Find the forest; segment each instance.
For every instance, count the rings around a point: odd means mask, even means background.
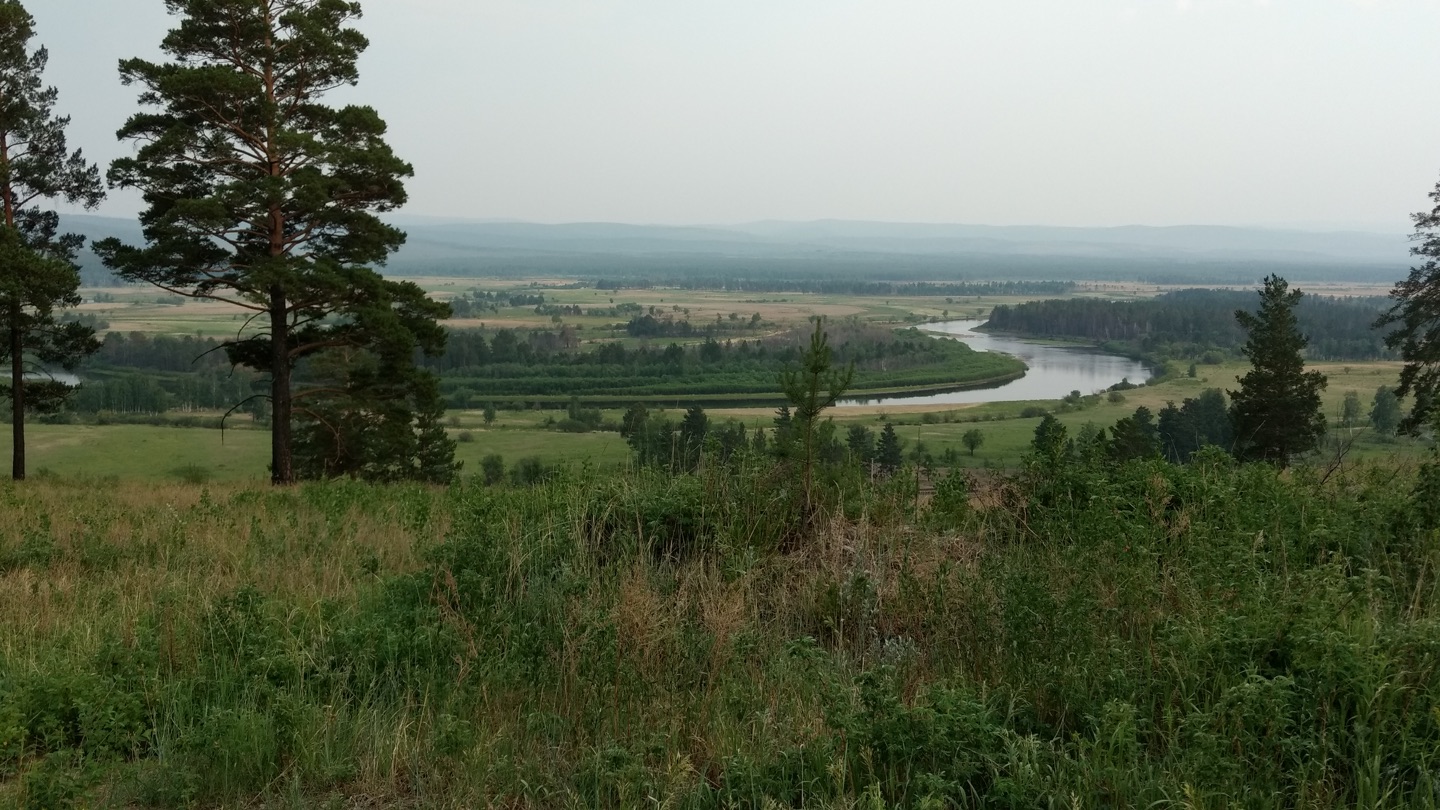
[[[875,281],[829,277],[807,278],[773,278],[750,276],[718,276],[698,274],[678,274],[654,278],[598,279],[594,288],[604,290],[647,289],[662,287],[690,290],[711,290],[777,293],[786,292],[880,297],[889,296],[1053,296],[1066,295],[1075,289],[1077,283],[1070,281]]]
[[[521,398],[528,396],[632,397],[706,395],[768,395],[779,400],[777,380],[781,372],[798,362],[802,352],[795,333],[768,339],[719,341],[711,338],[694,345],[642,346],[630,349],[616,342],[578,351],[565,351],[558,334],[546,331],[518,332],[501,329],[488,338],[478,331],[452,333],[446,354],[423,362],[440,376],[445,392],[470,389],[478,396]],[[912,386],[959,386],[1003,379],[1023,372],[1023,364],[1011,357],[972,351],[960,341],[934,338],[913,329],[896,331],[883,327],[833,324],[830,328],[837,363],[855,365],[854,390],[881,390]]]
[[[991,313],[987,328],[1026,336],[1079,339],[1126,351],[1152,356],[1198,359],[1209,353],[1233,355],[1245,338],[1234,314],[1253,306],[1254,294],[1247,291],[1192,289],[1166,293],[1147,300],[1115,301],[1085,298],[1056,299],[997,306]],[[1300,300],[1297,314],[1302,332],[1310,338],[1305,357],[1315,360],[1379,360],[1394,357],[1384,344],[1389,329],[1375,329],[1376,321],[1391,305],[1387,298],[1332,298],[1309,294]]]
[[[562,405],[570,396],[599,397],[623,405],[653,397],[676,398],[700,395],[737,395],[779,399],[777,376],[801,357],[794,334],[760,340],[705,340],[697,344],[632,347],[613,342],[581,350],[565,330],[521,329],[451,330],[444,354],[417,358],[421,366],[435,373],[448,404],[459,409],[549,397]],[[73,413],[159,414],[168,411],[224,411],[256,394],[258,375],[230,364],[221,341],[211,338],[110,332],[96,353],[79,369],[87,381],[69,398],[66,408]],[[855,364],[855,391],[927,386],[955,386],[1003,379],[1023,372],[1023,363],[1006,356],[972,351],[959,341],[937,339],[916,331],[854,325],[833,328],[838,362]]]

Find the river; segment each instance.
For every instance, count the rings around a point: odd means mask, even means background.
[[[1018,357],[1029,367],[1024,377],[992,387],[914,396],[901,395],[842,400],[840,406],[885,404],[899,406],[938,404],[956,404],[1059,399],[1076,390],[1088,395],[1106,389],[1125,379],[1138,384],[1150,379],[1151,369],[1140,361],[1083,347],[1047,345],[1007,336],[991,335],[973,330],[985,322],[978,320],[962,320],[929,324],[921,327],[924,331],[964,340],[973,350],[998,352]]]
[[[72,387],[80,385],[82,381],[80,377],[72,373],[61,371],[55,371],[53,372],[30,372],[25,374],[26,380],[41,381],[49,381],[53,380]]]

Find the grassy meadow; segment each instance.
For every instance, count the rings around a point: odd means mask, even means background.
[[[261,485],[39,480],[0,487],[0,805],[30,808],[917,807],[1433,808],[1440,804],[1440,520],[1434,512],[1434,475],[1403,465],[1361,465],[1335,477],[1235,465],[1213,453],[1194,465],[1045,466],[983,484],[952,476],[921,502],[909,481],[823,476],[808,496],[796,469],[755,457],[681,477],[570,472],[535,488],[376,486],[341,481],[274,491]]]

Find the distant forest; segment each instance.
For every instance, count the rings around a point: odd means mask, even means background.
[[[798,293],[868,296],[948,296],[952,297],[1065,295],[1073,292],[1077,284],[1072,281],[971,281],[953,282],[937,281],[917,282],[873,281],[862,279],[810,278],[766,278],[711,276],[679,276],[666,278],[599,279],[594,285],[597,290],[672,288],[691,290],[719,290],[735,292]]]
[[[801,361],[801,347],[795,335],[757,340],[707,340],[689,346],[641,347],[629,349],[618,343],[607,343],[585,351],[567,351],[563,334],[540,330],[524,332],[502,328],[489,336],[479,330],[453,331],[444,356],[422,359],[422,363],[440,376],[442,388],[453,408],[473,407],[491,397],[511,399],[566,396],[626,398],[777,394],[779,373]],[[870,390],[918,386],[948,386],[1008,378],[1024,371],[1021,362],[1003,355],[973,351],[961,341],[932,338],[913,329],[896,331],[885,327],[836,324],[828,331],[836,365],[855,364],[855,390]]]
[[[554,277],[650,282],[671,286],[707,280],[740,280],[745,284],[862,280],[908,282],[927,281],[953,283],[996,280],[1027,281],[1117,281],[1177,285],[1251,285],[1273,272],[1293,281],[1329,282],[1349,281],[1389,283],[1404,275],[1404,266],[1360,262],[1302,263],[1271,261],[1187,261],[1169,259],[1068,256],[866,254],[820,253],[813,257],[752,257],[712,255],[530,254],[500,255],[479,253],[468,258],[394,258],[385,269],[391,275],[513,278]]]
[[[1193,261],[1046,256],[933,256],[906,254],[825,255],[813,258],[578,254],[501,256],[478,254],[472,258],[395,258],[383,269],[386,275],[399,277],[430,276],[521,279],[561,277],[603,281],[615,287],[673,286],[689,289],[736,289],[770,292],[828,291],[818,287],[878,281],[904,285],[917,282],[966,285],[1000,279],[1015,282],[1067,282],[1112,281],[1175,285],[1251,285],[1273,272],[1293,281],[1326,282],[1346,281],[1391,283],[1404,275],[1405,267],[1356,262],[1303,264],[1253,261]],[[121,286],[88,250],[81,255],[82,285],[90,287]]]
[[[991,313],[988,329],[1027,336],[1082,339],[1127,352],[1157,356],[1198,358],[1210,354],[1237,352],[1246,339],[1236,320],[1235,311],[1255,309],[1256,297],[1253,291],[1180,290],[1147,300],[1120,302],[1078,298],[997,306]],[[1339,298],[1306,295],[1296,310],[1302,332],[1310,338],[1306,356],[1314,360],[1379,360],[1393,357],[1384,346],[1385,332],[1371,328],[1377,318],[1390,304],[1385,297]]]
[[[800,343],[795,334],[752,340],[705,340],[699,344],[629,347],[614,342],[579,351],[573,330],[452,330],[444,355],[416,360],[438,375],[449,407],[472,408],[491,402],[505,406],[538,398],[607,397],[628,402],[647,398],[733,395],[750,396],[778,394],[778,375],[800,361]],[[204,337],[109,333],[100,351],[80,370],[86,381],[70,402],[72,412],[147,415],[228,408],[263,390],[262,375],[231,367],[220,340]],[[837,324],[829,330],[837,364],[855,363],[857,389],[945,386],[1006,378],[1024,372],[1021,362],[1003,355],[973,351],[961,341],[932,338],[913,329],[899,331],[879,326]],[[303,380],[308,372],[303,364],[296,375]]]

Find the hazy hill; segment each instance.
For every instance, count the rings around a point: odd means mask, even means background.
[[[396,215],[393,220],[408,232],[407,245],[389,262],[388,271],[399,274],[521,275],[525,273],[661,277],[838,273],[893,278],[1131,278],[1154,282],[1251,281],[1271,271],[1296,279],[1394,280],[1402,276],[1408,264],[1408,239],[1402,234],[1309,231],[1205,226],[1086,228],[861,222],[832,220],[687,227],[592,223],[546,224],[504,221],[477,221]],[[85,215],[65,216],[65,226],[93,239],[113,235],[137,242],[140,231],[135,221]],[[102,271],[91,256],[86,263],[89,278]]]

